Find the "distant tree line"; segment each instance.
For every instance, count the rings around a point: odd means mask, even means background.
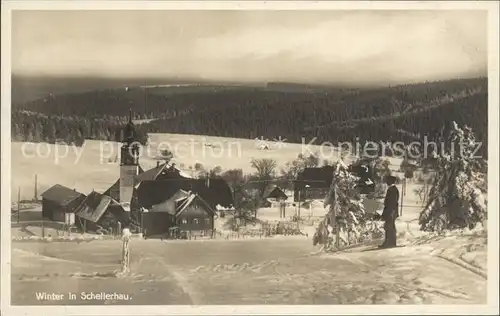
[[[327,126],[323,128],[309,130],[304,127],[325,124],[329,121],[324,119],[330,117],[330,121],[336,121],[349,120],[350,116],[339,111],[335,114],[335,107],[318,107],[294,104],[280,109],[271,105],[267,106],[243,107],[233,107],[218,111],[214,110],[209,113],[195,112],[181,119],[167,119],[153,121],[140,126],[149,132],[166,133],[197,134],[227,137],[249,138],[264,137],[270,139],[279,137],[286,138],[288,142],[307,143],[316,137],[314,144],[329,142],[335,144],[341,142],[359,143],[362,147],[367,141],[384,142],[391,142],[402,141],[406,143],[414,141],[423,142],[425,137],[430,141],[438,141],[442,135],[443,123],[454,121],[462,125],[468,125],[476,131],[477,138],[483,141],[484,145],[481,150],[486,150],[488,118],[487,92],[465,97],[438,107],[415,111],[408,115],[395,115],[389,120],[380,120],[374,116],[363,122],[349,126],[343,124]],[[445,130],[449,126],[445,124]]]
[[[443,123],[454,121],[461,125],[469,125],[476,133],[476,137],[484,143],[482,149],[486,154],[488,112],[487,97],[487,78],[479,78],[425,83],[373,89],[330,89],[308,92],[298,89],[292,92],[257,87],[219,88],[196,90],[180,93],[170,90],[162,94],[160,90],[131,89],[94,91],[84,93],[54,96],[14,106],[12,122],[13,139],[24,141],[52,141],[58,139],[74,139],[89,138],[111,140],[119,140],[120,127],[125,121],[130,107],[133,111],[135,119],[156,119],[136,126],[143,142],[147,141],[146,133],[177,133],[246,138],[264,137],[270,139],[280,136],[290,142],[308,142],[315,136],[317,142],[358,142],[362,144],[367,141],[383,142],[392,141],[422,141],[425,136],[431,141],[437,141],[442,133]]]
[[[82,117],[71,117],[49,116],[37,113],[21,112],[17,111],[12,114],[11,133],[12,141],[58,143],[56,142],[72,143],[81,146],[85,139],[89,139],[113,141],[121,141],[121,135],[124,124],[123,120],[119,118],[94,119],[90,119]],[[138,140],[143,144],[147,144],[147,133],[142,129],[138,129]]]

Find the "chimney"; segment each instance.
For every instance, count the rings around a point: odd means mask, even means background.
[[[160,161],[157,161],[156,169],[157,167],[158,169],[160,165]]]

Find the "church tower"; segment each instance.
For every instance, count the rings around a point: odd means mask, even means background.
[[[139,172],[139,144],[135,127],[132,121],[132,112],[130,109],[129,120],[122,133],[122,140],[120,164],[120,180],[119,184],[120,192],[120,202],[125,209],[129,211],[130,209],[130,204],[133,196],[135,184],[135,179]]]

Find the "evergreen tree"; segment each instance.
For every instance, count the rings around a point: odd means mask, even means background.
[[[35,123],[33,133],[33,141],[36,142],[42,142],[43,140],[42,134],[43,135],[42,129],[42,125],[38,119]]]
[[[446,146],[442,149],[443,153],[436,158],[436,175],[426,205],[420,215],[419,222],[422,230],[429,231],[438,231],[467,228],[471,229],[487,218],[487,179],[486,175],[487,165],[485,159],[474,157],[478,144],[471,129],[467,127],[461,128],[453,121]]]
[[[379,232],[377,223],[373,221],[373,216],[366,213],[361,195],[355,188],[359,178],[350,173],[347,166],[341,161],[335,164],[333,180],[330,189],[324,203],[324,207],[329,207],[328,213],[318,227],[313,239],[313,244],[323,244],[326,250],[332,250],[334,246],[333,241],[338,229],[339,245],[362,242],[370,239],[381,237],[375,233]],[[330,232],[328,226],[333,228]]]
[[[45,139],[49,142],[54,142],[56,138],[56,130],[54,124],[53,118],[51,117],[49,117],[45,123],[44,126],[44,135]]]
[[[33,142],[34,140],[33,133],[30,131],[28,131],[26,135],[26,142]]]
[[[12,123],[11,136],[14,141],[24,141],[24,137],[20,127],[19,124],[15,123],[13,125]]]

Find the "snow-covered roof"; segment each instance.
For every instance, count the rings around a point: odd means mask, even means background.
[[[170,162],[166,162],[168,163],[165,163],[165,167],[164,169],[168,168],[172,168],[172,167],[177,171],[179,172],[179,175],[185,178],[194,178],[193,176],[186,172],[182,170],[177,167],[176,167],[175,163]]]
[[[233,207],[224,207],[219,204],[217,204],[216,209],[216,210],[221,211],[235,210],[235,208]]]
[[[201,203],[205,205],[207,211],[214,213],[215,212],[206,201],[197,194],[191,193],[188,197],[183,200],[185,200],[178,208],[175,215],[178,216],[187,209],[187,207],[197,199],[197,200],[203,202]]]
[[[186,178],[195,178],[193,177],[189,174],[179,169],[175,168],[178,170],[179,170],[179,174],[183,177]]]
[[[179,201],[186,199],[186,197],[190,196],[191,194],[191,192],[189,191],[185,191],[181,189],[173,196],[176,202]]]
[[[126,209],[127,205],[121,205],[117,201],[110,197],[106,195],[101,194],[97,192],[93,191],[87,196],[83,202],[79,205],[75,211],[76,215],[84,219],[97,223],[107,210],[111,206],[119,205],[123,208],[123,210],[127,211],[130,209]]]

